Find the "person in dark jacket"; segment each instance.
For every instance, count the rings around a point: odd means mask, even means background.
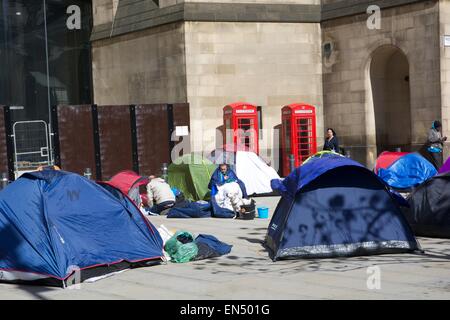
[[[332,128],[328,128],[323,149],[325,151],[333,151],[337,153],[341,152],[340,151],[339,147],[339,143],[335,132]]]
[[[217,186],[221,186],[226,183],[235,182],[240,186],[244,198],[247,198],[247,194],[246,190],[245,185],[241,180],[239,180],[237,176],[233,170],[231,170],[227,164],[221,164],[214,172],[211,177],[208,187],[211,191],[211,195],[214,196],[217,192]]]
[[[443,160],[442,157],[443,144],[447,139],[447,137],[443,137],[441,132],[442,126],[441,122],[436,120],[432,124],[432,126],[428,133],[427,140],[427,150],[429,154],[433,160],[433,164],[438,171],[442,165]]]

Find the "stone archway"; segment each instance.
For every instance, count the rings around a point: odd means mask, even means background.
[[[384,45],[374,51],[370,65],[370,81],[372,96],[377,155],[384,151],[395,151],[398,147],[403,151],[411,151],[411,112],[410,93],[409,70],[409,63],[406,55],[397,47],[390,45]]]

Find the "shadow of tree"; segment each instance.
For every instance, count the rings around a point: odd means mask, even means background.
[[[319,271],[342,272],[366,268],[375,265],[419,264],[425,267],[429,264],[440,264],[450,261],[450,256],[447,252],[450,243],[446,241],[436,241],[432,244],[426,243],[425,252],[413,251],[414,243],[418,243],[411,230],[406,220],[389,193],[376,181],[369,183],[365,181],[342,181],[338,182],[325,179],[302,191],[302,195],[296,198],[294,206],[298,203],[302,210],[290,212],[294,216],[293,221],[285,220],[292,223],[283,229],[285,238],[294,237],[293,244],[299,247],[314,245],[331,246],[330,255],[339,256],[343,252],[332,249],[335,244],[351,245],[370,242],[372,251],[367,250],[363,247],[347,252],[345,257],[332,257],[293,259],[281,260],[274,264],[271,260],[265,258],[241,257],[234,263],[211,265],[210,272],[214,274],[233,274],[240,275],[260,273],[275,273],[281,276],[302,272]],[[237,238],[253,244],[261,244],[259,254],[268,254],[265,240],[242,236]],[[385,247],[384,243],[391,240],[399,240],[405,242],[405,248],[400,247],[393,250]],[[293,245],[282,239],[281,245]],[[259,230],[268,232],[266,228],[259,228]],[[364,189],[364,192],[358,192],[357,188]],[[257,235],[262,233],[252,232],[251,235]],[[327,194],[331,187],[335,189]],[[313,195],[316,190],[322,191]],[[351,187],[357,190],[345,189]],[[304,196],[308,194],[314,196]]]
[[[254,238],[242,237],[238,237],[238,239],[245,240],[251,243],[257,243],[261,244],[265,242],[264,241],[263,239]]]
[[[426,264],[442,263],[450,261],[448,255],[443,255],[441,251],[437,254],[429,255],[400,254],[380,255],[326,259],[320,259],[282,260],[275,263],[265,258],[241,257],[239,259],[225,263],[224,262],[209,264],[205,271],[214,274],[244,275],[253,274],[277,274],[277,276],[285,276],[295,274],[301,272],[346,272],[354,270],[363,269],[375,265],[381,266],[409,264],[420,264],[427,268]]]

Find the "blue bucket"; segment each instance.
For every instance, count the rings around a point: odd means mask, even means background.
[[[263,219],[267,219],[269,216],[269,209],[266,207],[258,207],[258,217]]]

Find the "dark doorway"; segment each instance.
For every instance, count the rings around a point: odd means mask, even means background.
[[[409,63],[407,57],[399,48],[389,45],[378,48],[374,53],[370,68],[371,83],[373,96],[377,149],[378,154],[384,151],[411,151],[411,117],[410,94],[409,69]]]

